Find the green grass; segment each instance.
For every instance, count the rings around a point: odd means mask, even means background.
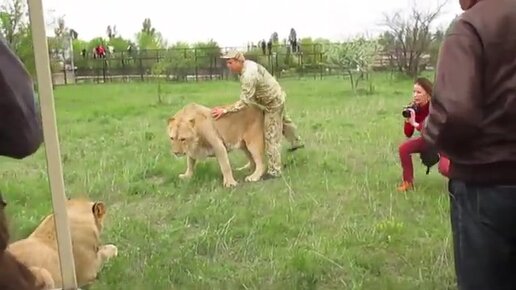
[[[105,266],[98,282],[90,289],[396,289],[455,289],[445,179],[434,168],[427,177],[418,157],[414,156],[417,190],[405,194],[394,191],[402,176],[396,147],[404,140],[400,108],[408,102],[412,87],[411,82],[391,79],[386,75],[376,75],[375,80],[376,92],[372,95],[353,95],[349,89],[349,82],[343,79],[305,80],[279,80],[288,92],[287,108],[308,147],[289,155],[285,144],[282,157],[286,166],[283,179],[250,184],[242,182],[245,173],[235,173],[240,185],[233,190],[221,187],[221,175],[215,159],[199,164],[193,180],[183,181],[176,177],[185,169],[186,161],[171,156],[165,120],[188,101],[212,106],[237,100],[239,90],[238,82],[212,82],[165,85],[165,104],[157,104],[156,84],[118,84],[69,86],[55,89],[56,106],[66,189],[69,197],[84,195],[107,202],[109,213],[103,238],[105,243],[115,243],[119,248],[119,256]],[[2,159],[0,163],[1,188],[7,201],[13,239],[26,236],[52,208],[46,168],[45,152],[43,147],[33,156],[21,161]],[[230,155],[234,169],[244,163],[243,153],[235,152]]]

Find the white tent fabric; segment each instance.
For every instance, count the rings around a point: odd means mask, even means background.
[[[42,0],[28,0],[29,14],[33,40],[38,89],[40,101],[44,139],[44,143],[47,159],[47,168],[52,196],[53,211],[54,211],[57,235],[59,256],[61,267],[61,272],[63,283],[62,289],[69,290],[77,290],[77,285],[68,216],[65,205],[66,201],[62,168],[55,112],[53,91],[47,42]]]

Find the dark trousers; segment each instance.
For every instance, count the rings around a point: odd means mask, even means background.
[[[504,186],[479,186],[456,180],[449,180],[449,186],[451,209],[451,221],[453,237],[455,268],[459,290],[501,290],[516,289],[516,239],[516,185]]]

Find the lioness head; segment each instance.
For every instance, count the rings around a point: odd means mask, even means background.
[[[96,201],[98,202],[94,202],[92,206],[92,210],[95,220],[96,223],[99,230],[100,231],[102,230],[103,226],[104,219],[106,212],[106,207],[104,203],[100,201]]]
[[[96,225],[99,231],[102,231],[104,220],[106,213],[106,205],[101,201],[91,201],[87,199],[81,198],[75,198],[67,201],[67,206],[69,215],[71,215],[72,225],[75,216],[80,217],[87,215],[91,215],[92,213]]]
[[[195,118],[181,117],[172,117],[168,119],[168,135],[170,139],[173,154],[177,156],[184,156],[191,148],[195,147],[199,139],[195,129]]]

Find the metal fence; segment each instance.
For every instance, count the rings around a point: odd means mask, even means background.
[[[124,51],[108,53],[103,57],[95,57],[91,55],[75,54],[73,63],[76,71],[62,69],[54,72],[54,84],[64,84],[90,82],[101,83],[121,81],[142,81],[159,79],[180,82],[230,79],[237,78],[229,72],[220,56],[223,52],[233,48],[202,47],[204,48],[177,48],[154,50],[144,50]],[[287,45],[276,45],[264,48],[256,46],[240,49],[245,52],[246,58],[257,62],[263,65],[277,78],[295,77],[299,78],[306,77],[317,79],[321,79],[325,76],[343,74],[340,70],[330,67],[326,63],[326,58],[321,44],[301,44],[294,48]]]

